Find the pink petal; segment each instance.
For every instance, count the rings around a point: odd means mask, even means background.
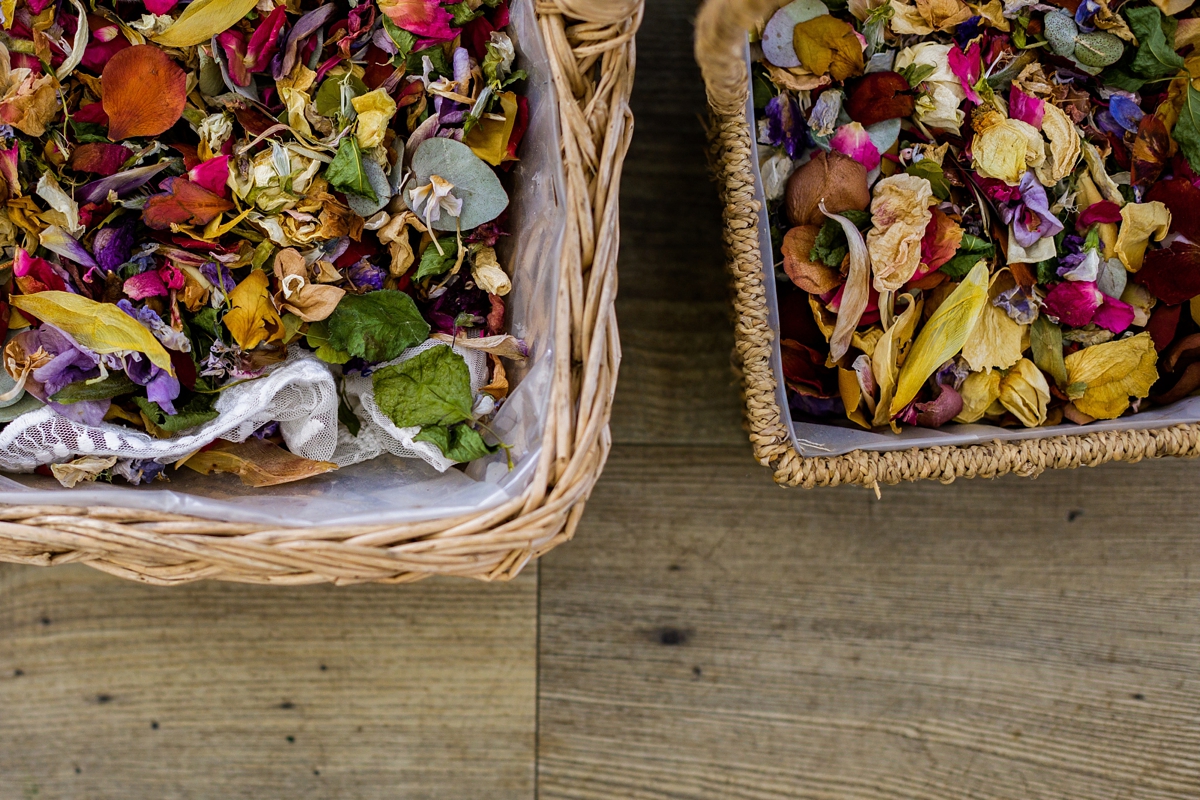
[[[1025,122],[1040,130],[1044,114],[1045,101],[1027,94],[1013,84],[1010,91],[1009,106],[1009,118]]]
[[[250,75],[245,63],[246,49],[245,36],[238,30],[227,30],[216,37],[218,43],[224,51],[230,78],[237,86],[247,86],[250,82]]]
[[[145,0],[145,6],[148,11],[156,15],[161,15],[169,13],[178,3],[178,0]]]
[[[436,0],[380,0],[379,4],[382,11],[399,27],[421,37],[443,41],[453,39],[456,34],[449,24],[453,16]]]
[[[1094,282],[1086,281],[1065,281],[1052,288],[1045,299],[1044,306],[1046,313],[1059,319],[1063,324],[1073,327],[1081,327],[1091,322],[1104,301],[1106,296],[1098,290]]]
[[[228,164],[230,159],[229,155],[222,155],[201,163],[188,172],[189,180],[224,198],[228,198],[229,192],[227,183],[229,172]]]
[[[1133,322],[1135,315],[1134,308],[1121,300],[1105,296],[1103,303],[1094,315],[1091,321],[1097,325],[1110,331],[1115,334],[1120,334],[1130,327]]]
[[[879,166],[881,159],[880,153],[869,137],[864,127],[859,122],[852,122],[840,127],[830,141],[830,145],[833,150],[850,157],[862,164],[868,172]]]
[[[965,53],[957,47],[951,47],[948,54],[948,62],[952,72],[958,77],[968,99],[975,104],[979,104],[981,99],[973,87],[980,79],[982,72],[981,51],[979,41],[974,41],[967,49]]]
[[[157,270],[151,270],[134,276],[126,280],[123,286],[124,293],[132,300],[136,301],[155,296],[167,296],[169,292]]]

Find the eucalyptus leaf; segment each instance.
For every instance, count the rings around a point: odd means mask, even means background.
[[[11,422],[23,414],[31,412],[43,407],[43,403],[31,394],[26,392],[19,395],[17,399],[10,404],[4,406],[0,406],[0,424]]]
[[[404,202],[413,211],[411,191],[430,182],[430,175],[436,175],[454,185],[452,194],[463,201],[460,216],[456,218],[444,213],[433,224],[434,229],[442,231],[470,230],[494,219],[508,206],[509,198],[492,168],[472,152],[468,146],[449,138],[435,137],[422,142],[413,154],[411,167],[413,174],[403,193]]]
[[[375,200],[356,194],[347,194],[347,204],[356,214],[365,219],[369,218],[384,208],[391,199],[392,191],[387,175],[381,166],[372,159],[364,159],[362,165],[368,183],[375,195]]]

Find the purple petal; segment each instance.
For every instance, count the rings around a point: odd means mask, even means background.
[[[172,164],[174,160],[167,160],[154,165],[136,168],[115,174],[87,184],[76,190],[76,198],[86,203],[101,203],[107,196],[110,191],[115,191],[120,197],[147,183],[156,175]]]

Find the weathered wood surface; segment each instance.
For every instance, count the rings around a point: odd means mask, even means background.
[[[549,799],[667,798],[861,800],[1074,800],[1200,797],[1200,463],[1167,461],[944,486],[934,483],[885,488],[881,502],[862,489],[783,490],[753,461],[738,422],[738,400],[727,364],[732,340],[720,247],[719,206],[703,168],[703,95],[689,49],[694,0],[651,0],[641,34],[635,106],[639,131],[625,169],[620,314],[625,355],[614,416],[615,449],[574,542],[547,555],[540,568],[539,797]]]
[[[133,584],[83,567],[44,568],[0,566],[0,800],[48,799],[113,800],[363,798],[532,798],[534,789],[536,613],[536,568],[507,585],[433,579],[409,586],[277,588],[208,583],[164,589]]]

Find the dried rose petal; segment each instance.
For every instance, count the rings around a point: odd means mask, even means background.
[[[908,81],[896,72],[882,71],[869,74],[856,83],[844,107],[851,119],[866,127],[889,119],[908,117],[915,111],[916,100]]]
[[[76,147],[73,151],[67,165],[71,169],[108,177],[119,171],[122,165],[133,155],[133,151],[125,145],[101,143],[86,143]]]
[[[152,45],[138,45],[119,52],[105,65],[101,80],[103,91],[103,108],[109,119],[109,137],[114,140],[143,136],[155,136],[168,130],[181,118],[186,101],[186,73],[176,65],[164,51]]]

